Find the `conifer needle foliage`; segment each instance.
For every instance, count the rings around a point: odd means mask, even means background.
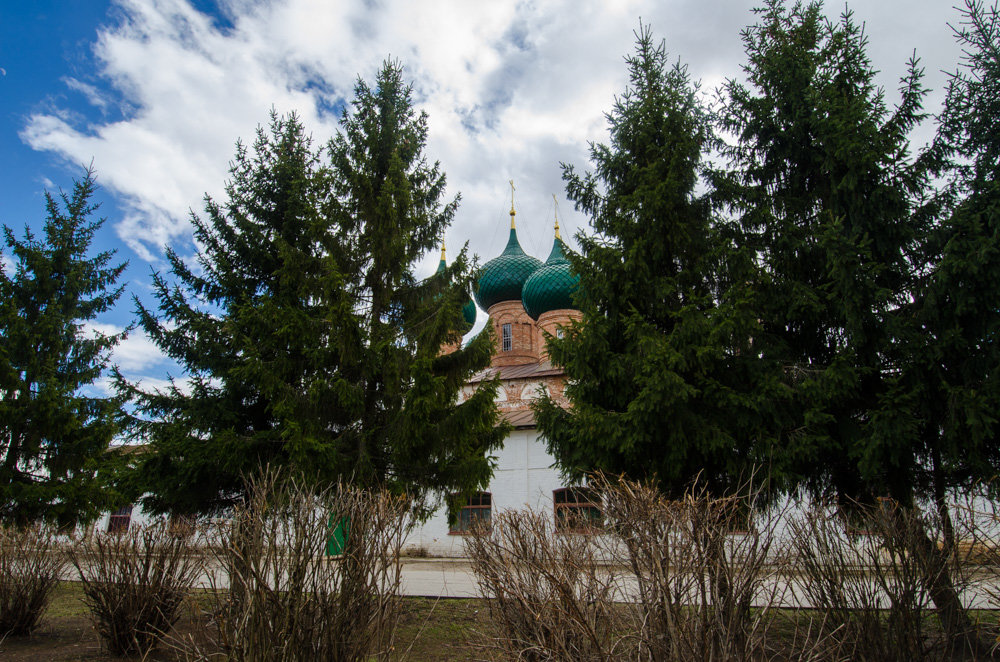
[[[431,490],[470,492],[485,483],[490,473],[488,454],[504,438],[494,403],[495,383],[490,382],[461,404],[457,394],[471,373],[488,365],[491,348],[487,335],[446,356],[440,349],[461,337],[461,313],[472,273],[463,252],[447,270],[425,281],[414,277],[416,262],[439,244],[459,201],[444,202],[445,176],[424,157],[428,118],[413,108],[411,91],[398,64],[386,62],[372,87],[359,80],[337,137],[323,150],[315,148],[296,116],[274,117],[249,149],[239,144],[223,202],[206,200],[205,216],[193,218],[199,251],[193,263],[169,251],[172,279],[156,274],[158,312],[137,304],[140,324],[161,349],[183,366],[184,375],[165,390],[151,391],[120,382],[139,405],[134,429],[151,444],[135,475],[135,491],[147,493],[146,505],[160,511],[204,512],[224,508],[240,497],[242,481],[266,465],[289,468],[328,486],[341,478],[365,486],[381,485],[419,497]]]
[[[45,194],[47,215],[40,238],[26,228],[21,239],[6,225],[2,242],[13,265],[12,274],[0,268],[0,519],[21,525],[43,519],[63,525],[95,519],[112,501],[108,490],[118,461],[108,447],[119,429],[121,401],[98,394],[95,382],[101,377],[110,353],[125,334],[103,334],[85,326],[111,308],[123,290],[116,283],[126,264],[113,264],[113,250],[89,255],[91,242],[104,221],[90,219],[97,207],[91,200],[97,185],[90,169],[70,193]]]
[[[748,346],[754,331],[740,272],[749,264],[715,215],[709,199],[698,191],[702,160],[713,139],[711,124],[684,65],[668,66],[665,45],[654,43],[648,26],[637,32],[636,53],[627,59],[630,84],[608,115],[611,144],[590,147],[595,171],[579,176],[572,166],[563,165],[569,198],[590,216],[593,233],[578,235],[583,254],[569,256],[574,270],[580,274],[582,323],[573,326],[562,338],[549,338],[550,358],[567,370],[568,411],[546,397],[535,406],[539,424],[560,467],[573,478],[593,469],[640,478],[655,477],[665,491],[680,493],[698,473],[715,487],[726,487],[759,456],[756,410],[769,388],[753,374]]]

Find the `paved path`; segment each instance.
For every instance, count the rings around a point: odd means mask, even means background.
[[[402,567],[402,591],[404,595],[455,598],[480,597],[479,591],[469,561],[462,559],[451,559],[435,558],[419,559],[405,558]],[[780,576],[766,580],[757,598],[767,603],[769,595],[779,604],[786,607],[812,607],[800,580]],[[996,609],[996,602],[989,594],[999,594],[995,576],[983,573],[974,583],[976,587],[967,589],[963,593],[963,600],[969,608]],[[637,594],[634,577],[620,575],[619,580],[624,593],[634,599]]]
[[[449,559],[435,558],[421,559],[405,558],[402,567],[402,593],[407,596],[458,597],[479,597],[478,587],[468,561],[463,559]]]
[[[481,597],[468,559],[452,558],[421,558],[403,557],[402,562],[402,594],[408,596],[459,598]],[[796,577],[778,576],[765,581],[756,599],[767,601],[769,595],[775,599],[773,603],[789,607],[811,607],[810,602],[803,588],[801,578]],[[991,609],[996,608],[996,601],[989,596],[1000,594],[996,575],[981,570],[970,588],[963,593],[963,601],[969,607]],[[616,573],[624,599],[634,599],[637,594],[634,577]],[[73,566],[66,566],[63,575],[63,579],[76,580],[78,576]],[[204,587],[212,586],[207,575],[203,575],[195,584]],[[214,584],[218,587],[225,587],[225,580]]]

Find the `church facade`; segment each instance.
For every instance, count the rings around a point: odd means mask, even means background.
[[[408,537],[405,547],[409,552],[437,556],[464,556],[464,538],[476,522],[488,520],[494,512],[527,507],[551,513],[556,523],[573,520],[584,510],[595,508],[588,500],[586,491],[572,488],[564,483],[536,427],[530,403],[544,392],[564,405],[565,374],[549,362],[546,352],[546,335],[559,336],[564,326],[581,316],[571,302],[579,279],[571,274],[557,221],[552,250],[544,263],[524,252],[517,238],[514,209],[512,205],[509,241],[503,252],[483,265],[477,282],[476,303],[488,315],[497,345],[490,367],[471,377],[460,397],[468,397],[483,380],[497,377],[500,383],[496,402],[502,416],[513,428],[495,458],[495,468],[489,485],[454,513],[443,507]]]

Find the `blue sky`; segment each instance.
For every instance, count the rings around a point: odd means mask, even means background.
[[[70,187],[84,165],[94,162],[106,222],[94,249],[114,248],[130,266],[125,278],[128,293],[115,311],[100,320],[100,328],[112,331],[131,322],[131,295],[149,300],[150,271],[163,269],[163,246],[170,245],[183,255],[192,255],[188,214],[200,210],[205,192],[220,198],[235,140],[251,140],[255,126],[266,121],[269,109],[298,112],[318,142],[337,131],[336,114],[358,75],[370,80],[385,56],[400,58],[413,82],[419,106],[430,114],[429,156],[441,160],[452,193],[462,192],[462,206],[446,241],[453,250],[465,243],[484,261],[498,254],[506,240],[509,178],[516,182],[519,234],[527,251],[543,259],[551,247],[554,193],[566,238],[587,223],[565,199],[559,162],[587,168],[587,142],[606,138],[604,114],[626,82],[623,55],[631,51],[640,16],[709,90],[740,71],[743,56],[738,31],[752,20],[751,3],[740,0],[537,0],[470,3],[463,0],[388,0],[352,2],[329,0],[199,0],[43,0],[4,4],[0,12],[0,134],[0,222],[17,229],[42,223],[42,191]],[[959,17],[943,0],[868,0],[851,4],[871,39],[871,55],[891,102],[908,57],[915,48],[928,72],[929,111],[936,112],[947,70],[954,70],[959,54],[946,23]],[[113,357],[127,374],[155,387],[172,369],[140,332],[134,332]],[[422,268],[430,274],[438,256],[430,254]],[[844,5],[830,2],[829,13],[839,13]],[[929,136],[930,123],[916,142]]]

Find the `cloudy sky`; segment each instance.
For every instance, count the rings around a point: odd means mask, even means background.
[[[640,19],[665,41],[672,58],[680,58],[709,93],[727,77],[739,77],[743,54],[738,32],[753,21],[753,2],[738,0],[496,0],[486,3],[451,0],[111,0],[36,0],[0,8],[0,223],[16,228],[41,225],[43,190],[68,189],[86,164],[93,163],[101,187],[101,212],[108,220],[94,248],[115,248],[128,265],[127,290],[148,301],[151,270],[163,270],[163,246],[171,245],[182,254],[191,254],[189,214],[200,211],[205,193],[220,198],[236,139],[249,141],[272,107],[281,113],[296,111],[318,142],[336,133],[339,113],[358,76],[370,81],[386,56],[401,60],[413,85],[418,106],[430,115],[429,156],[441,162],[453,194],[462,193],[461,209],[446,239],[452,249],[466,243],[484,261],[497,255],[505,243],[510,195],[508,180],[515,180],[519,235],[527,252],[544,259],[552,243],[553,193],[566,237],[588,223],[565,198],[559,162],[588,168],[588,141],[606,140],[605,113],[626,84],[623,56],[631,50]],[[947,23],[959,17],[948,0],[863,0],[850,5],[871,39],[870,53],[891,102],[907,59],[915,50],[927,71],[930,112],[938,110],[946,71],[954,71],[960,54]],[[126,373],[153,385],[173,371],[137,330],[114,356]],[[125,299],[98,326],[109,331],[129,323],[133,305]],[[421,268],[429,274],[438,256],[432,255]],[[830,2],[827,13],[838,14],[845,5]]]

